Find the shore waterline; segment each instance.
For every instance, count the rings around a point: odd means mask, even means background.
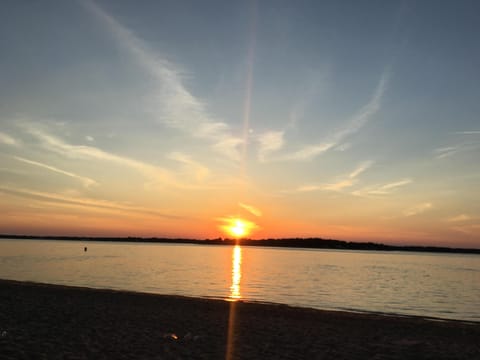
[[[129,290],[154,293],[283,303],[291,305],[324,309],[376,312],[476,321],[480,321],[480,310],[478,304],[480,289],[478,278],[480,274],[480,258],[475,255],[412,253],[395,253],[290,249],[164,244],[118,243],[34,240],[0,240],[0,278],[24,281],[32,281],[68,285]]]

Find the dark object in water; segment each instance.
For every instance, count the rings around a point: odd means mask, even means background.
[[[88,251],[87,250],[87,247],[84,247],[84,252]]]

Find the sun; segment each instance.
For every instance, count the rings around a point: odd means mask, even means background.
[[[235,237],[242,237],[246,235],[247,233],[247,224],[243,221],[240,219],[234,219],[233,223],[228,229],[231,234]]]
[[[254,229],[258,226],[256,224],[250,221],[235,217],[236,218],[223,218],[222,221],[224,223],[221,227],[222,230],[229,235],[237,239],[242,238],[249,236],[253,229]]]

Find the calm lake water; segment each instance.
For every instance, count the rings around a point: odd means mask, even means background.
[[[205,246],[191,245],[87,242],[34,240],[0,240],[0,278],[92,287],[130,290],[155,293],[273,302],[312,308],[390,313],[475,321],[480,321],[480,256],[472,255],[387,252],[337,251],[256,247]],[[88,251],[84,253],[84,246],[88,246]]]

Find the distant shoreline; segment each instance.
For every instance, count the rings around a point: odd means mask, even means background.
[[[317,249],[350,250],[377,251],[394,251],[417,252],[442,253],[473,254],[480,254],[480,249],[466,248],[458,248],[427,246],[408,246],[388,245],[379,243],[367,242],[351,242],[339,240],[316,238],[297,238],[263,239],[256,240],[246,239],[234,239],[222,238],[198,240],[199,239],[177,238],[161,238],[153,237],[149,238],[137,237],[95,237],[73,236],[44,236],[22,235],[0,234],[0,239],[52,240],[79,241],[129,242],[146,243],[163,243],[184,244],[207,245],[220,245],[231,246],[235,245],[292,248]]]

